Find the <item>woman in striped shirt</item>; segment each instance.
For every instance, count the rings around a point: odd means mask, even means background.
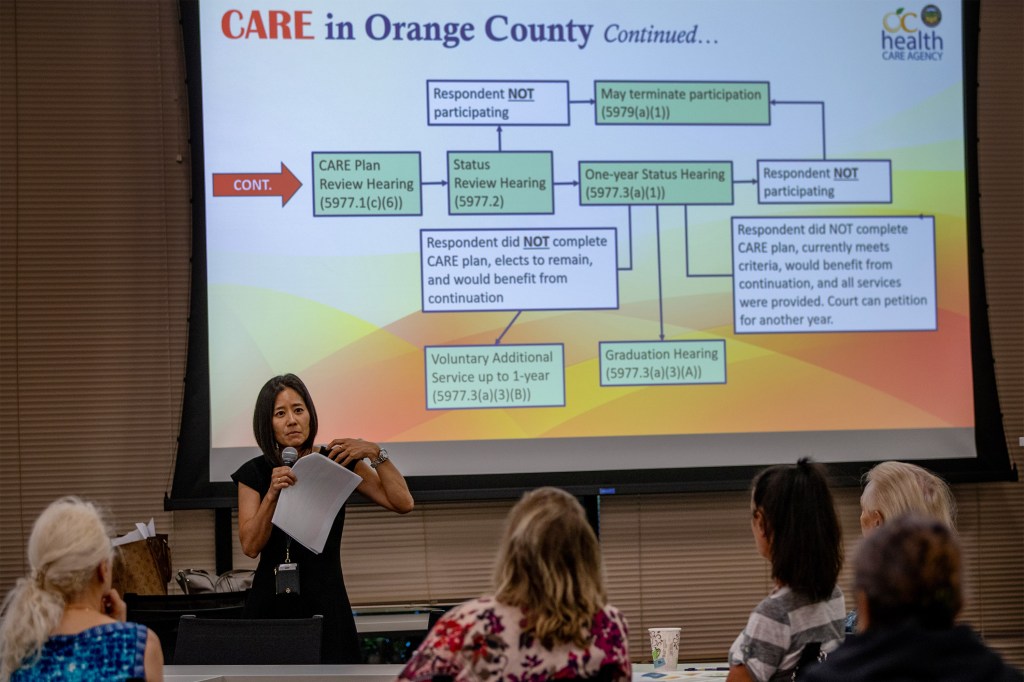
[[[824,468],[804,457],[795,465],[779,465],[763,470],[753,480],[751,502],[751,527],[759,553],[770,561],[774,589],[752,612],[744,629],[730,648],[728,682],[791,680],[806,648],[827,653],[837,648],[844,638],[845,607],[843,594],[836,583],[843,559],[841,531]]]

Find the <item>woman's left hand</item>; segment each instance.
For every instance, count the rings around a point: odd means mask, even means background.
[[[344,466],[363,458],[374,459],[380,454],[380,445],[357,438],[336,438],[326,446],[331,450],[326,454],[332,460]]]
[[[387,509],[403,514],[413,510],[414,501],[403,476],[391,460],[387,460],[387,464],[376,469],[372,468],[372,462],[382,454],[379,444],[357,438],[339,438],[331,441],[327,446],[329,450],[327,456],[343,466],[347,466],[364,480],[356,489],[362,496]],[[371,466],[355,467],[351,465],[361,459],[368,459]]]

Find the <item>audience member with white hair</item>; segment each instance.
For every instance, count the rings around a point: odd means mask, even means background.
[[[878,464],[864,475],[865,485],[860,499],[861,511],[860,521],[863,536],[868,535],[887,520],[908,513],[918,513],[936,518],[955,531],[956,502],[949,486],[937,475],[917,465],[898,461],[887,461]]]
[[[127,606],[112,585],[113,551],[108,530],[94,504],[72,497],[64,497],[50,504],[36,520],[28,542],[29,576],[20,579],[4,600],[0,625],[0,680],[15,682],[37,682],[55,680],[90,682],[136,678],[159,682],[163,679],[163,658],[159,638],[143,625],[126,622]]]

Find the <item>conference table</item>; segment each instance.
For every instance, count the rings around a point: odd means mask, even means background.
[[[282,682],[390,682],[402,671],[403,665],[317,665],[215,666],[164,666],[164,682],[268,682],[272,680]],[[727,674],[724,664],[706,664],[680,663],[675,671],[660,671],[655,673],[651,664],[634,664],[632,682],[722,682]]]

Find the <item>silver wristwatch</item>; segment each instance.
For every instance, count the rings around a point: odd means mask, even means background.
[[[373,460],[370,463],[371,468],[375,469],[381,464],[389,460],[388,454],[386,449],[381,448],[377,457]]]

